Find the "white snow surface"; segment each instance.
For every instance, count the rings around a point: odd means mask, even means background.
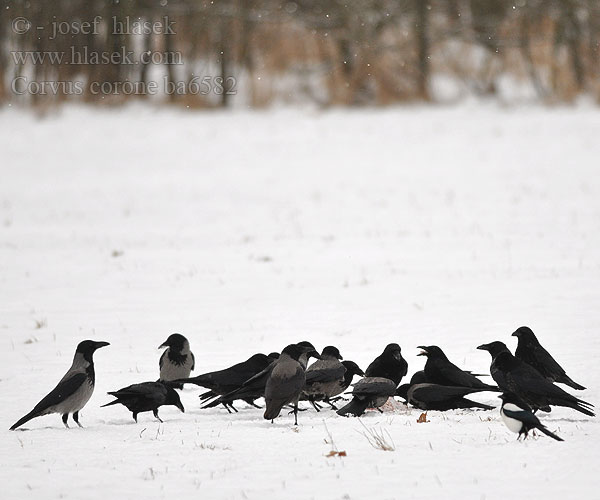
[[[310,339],[319,350],[332,343],[364,369],[390,341],[401,344],[410,374],[424,366],[416,345],[438,344],[459,367],[488,374],[490,357],[475,346],[497,339],[515,346],[514,329],[528,324],[573,379],[589,388],[576,395],[594,404],[600,402],[600,296],[600,114],[596,108],[508,108],[472,103],[454,108],[407,107],[388,110],[327,111],[191,112],[130,107],[118,111],[68,107],[42,119],[15,109],[0,112],[0,319],[1,459],[2,499],[30,498],[391,499],[593,498],[600,489],[598,420],[561,407],[539,418],[566,441],[561,443],[542,436],[519,443],[502,422],[498,411],[428,412],[426,423],[416,423],[422,412],[398,404],[381,414],[370,410],[362,419],[338,417],[332,410],[301,412],[297,429],[287,413],[270,424],[258,410],[239,402],[239,413],[199,409],[200,387],[182,391],[185,414],[170,406],[160,409],[163,425],[144,412],[136,425],[124,406],[99,407],[112,399],[105,392],[158,377],[159,344],[173,331],[186,335],[196,356],[196,374],[224,368],[258,352],[280,351],[287,343]],[[54,386],[70,365],[76,343],[87,338],[111,342],[95,355],[97,382],[94,395],[80,415],[84,428],[65,429],[57,414],[34,419],[17,432],[7,430]],[[384,434],[395,451],[376,450],[365,437],[366,428]],[[484,393],[472,398],[497,405],[496,394]],[[332,449],[346,452],[346,457],[327,456]]]

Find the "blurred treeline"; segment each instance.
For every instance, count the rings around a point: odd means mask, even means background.
[[[238,103],[258,107],[278,102],[313,102],[323,106],[338,105],[385,104],[410,101],[440,99],[446,84],[472,95],[497,95],[503,84],[528,89],[530,95],[544,102],[569,101],[584,93],[600,100],[600,0],[211,0],[5,0],[0,15],[0,101],[33,103],[71,99],[93,100],[158,99],[193,106],[226,106]],[[236,78],[236,95],[211,91],[208,95],[109,96],[93,95],[87,92],[75,97],[59,90],[55,95],[14,95],[10,83],[18,76],[26,75],[29,81],[93,81],[104,82],[187,81],[208,75]],[[88,51],[178,52],[184,64],[98,64],[78,65],[43,63],[15,64],[12,51],[67,51],[87,47]],[[162,22],[167,15],[177,34],[113,34],[112,20]],[[103,17],[99,34],[71,34],[50,39],[51,22],[91,22],[95,16]],[[15,34],[12,21],[22,15],[33,27],[25,34]],[[37,26],[44,26],[43,36]]]

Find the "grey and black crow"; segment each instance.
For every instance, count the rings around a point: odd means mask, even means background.
[[[340,360],[343,359],[338,349],[333,346],[326,346],[321,353],[321,359],[314,362],[306,371],[306,383],[302,393],[302,398],[308,400],[318,412],[322,408],[316,401],[323,401],[329,404],[334,408],[333,404],[330,402],[330,398],[334,397],[344,391],[344,379],[346,368]]]
[[[271,358],[264,354],[259,353],[252,356],[245,361],[222,370],[211,372],[194,377],[174,380],[173,383],[192,384],[207,388],[209,391],[200,395],[201,400],[206,401],[212,398],[224,395],[240,388],[244,382],[263,370],[276,358]],[[254,398],[246,398],[245,401],[255,407]],[[237,411],[231,403],[224,404],[225,408]]]
[[[143,412],[152,411],[155,418],[162,422],[158,414],[158,408],[164,405],[170,405],[175,406],[184,412],[184,408],[177,392],[167,383],[159,382],[146,382],[132,385],[113,392],[108,392],[108,394],[113,396],[117,399],[102,406],[103,407],[119,404],[124,405],[128,410],[132,412],[134,420],[137,422],[137,415]]]
[[[159,346],[159,349],[167,347],[161,356],[159,361],[160,375],[159,381],[171,381],[183,378],[188,378],[195,367],[195,359],[193,354],[190,349],[189,341],[182,335],[178,333],[174,333],[169,336],[166,341]],[[172,386],[179,389],[183,388],[183,384],[173,384]]]
[[[494,379],[504,392],[511,392],[520,398],[535,411],[539,410],[549,412],[551,405],[569,407],[589,416],[596,416],[591,410],[593,405],[571,395],[545,378],[533,367],[513,356],[508,349],[502,350],[503,343],[495,342],[494,343],[481,345],[478,349],[489,351],[493,358],[491,372]]]
[[[345,416],[351,414],[358,417],[362,415],[368,407],[376,408],[381,412],[380,406],[384,405],[390,397],[395,395],[396,391],[396,385],[394,381],[383,377],[370,377],[366,376],[354,384],[352,392],[353,398],[349,403],[337,411],[337,415]]]
[[[530,328],[524,326],[517,329],[512,335],[518,338],[518,345],[515,354],[516,358],[532,366],[545,377],[552,382],[557,382],[565,384],[577,390],[583,390],[587,388],[575,382],[567,375],[565,371],[541,345],[533,332]]]
[[[275,419],[285,405],[292,404],[294,408],[295,425],[297,425],[298,401],[306,381],[305,370],[299,360],[303,352],[320,359],[320,355],[310,347],[303,347],[297,344],[290,344],[282,352],[278,360],[274,362],[265,385],[264,397],[266,405],[264,415],[264,419],[269,420]]]
[[[278,353],[270,353],[269,358],[273,360],[266,368],[244,382],[241,387],[214,400],[202,406],[203,409],[215,407],[222,404],[227,408],[236,400],[253,401],[264,396],[266,383],[277,358],[273,359],[275,356],[279,357]],[[301,359],[305,354],[307,358],[314,355],[318,355],[310,343],[306,342],[300,342],[299,346],[302,351]]]
[[[470,373],[462,370],[448,360],[447,356],[444,353],[438,346],[433,345],[431,346],[417,346],[423,351],[417,356],[426,356],[427,360],[424,369],[428,382],[441,385],[459,387],[464,387],[492,391],[500,391],[498,387],[486,384],[482,382]]]
[[[532,412],[531,408],[517,396],[512,393],[504,393],[498,397],[503,401],[500,412],[503,421],[510,431],[518,434],[518,441],[522,436],[526,439],[530,430],[537,429],[552,438],[558,441],[565,441],[555,434],[548,430]]]
[[[94,352],[101,347],[108,346],[108,342],[84,340],[77,347],[71,367],[53,390],[36,405],[32,411],[23,417],[9,429],[14,430],[34,418],[52,413],[61,413],[64,425],[68,427],[67,419],[70,413],[78,426],[82,427],[79,421],[79,411],[86,405],[93,393],[95,382],[95,375],[93,357]]]
[[[305,348],[299,359],[299,361],[305,370],[307,369],[308,362],[312,352],[316,352],[316,348],[308,341],[302,341],[296,344],[303,348]]]
[[[387,345],[382,354],[377,357],[367,368],[365,373],[367,377],[375,377],[386,378],[393,381],[398,386],[401,380],[407,373],[408,365],[406,361],[402,356],[400,347],[397,343],[392,343]]]
[[[397,390],[396,395],[405,399],[406,403],[425,411],[429,410],[448,411],[446,410],[477,408],[489,410],[495,407],[470,400],[464,397],[469,394],[485,391],[487,389],[481,389],[465,387],[447,386],[430,383],[412,383],[410,384],[402,384]]]

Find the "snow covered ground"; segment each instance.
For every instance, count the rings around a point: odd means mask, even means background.
[[[417,423],[420,412],[415,409],[368,413],[362,420],[341,418],[330,411],[300,413],[298,429],[287,414],[272,423],[262,420],[262,411],[242,405],[235,416],[222,409],[200,410],[196,388],[182,391],[185,414],[170,406],[161,409],[164,425],[143,413],[137,425],[123,406],[99,407],[110,400],[105,391],[158,377],[158,346],[172,331],[187,335],[196,354],[198,373],[226,367],[259,351],[281,350],[287,343],[308,339],[320,349],[332,343],[364,369],[389,341],[401,344],[411,374],[424,366],[416,345],[439,344],[460,367],[487,373],[490,358],[475,346],[498,338],[514,348],[512,330],[528,324],[574,379],[589,388],[577,395],[593,403],[600,402],[600,289],[600,113],[594,108],[502,109],[484,104],[453,108],[412,107],[392,110],[202,113],[131,108],[115,110],[69,108],[43,119],[15,110],[0,112],[0,381],[2,426],[6,429],[51,389],[69,366],[76,344],[87,337],[112,343],[96,353],[97,390],[80,417],[86,428],[65,430],[57,414],[32,420],[23,432],[0,431],[2,498],[19,498],[404,499],[417,498],[592,498],[600,488],[598,420],[562,408],[540,418],[566,440],[562,444],[545,437],[518,443],[495,412],[428,412],[428,423]],[[376,450],[365,437],[367,429],[387,433],[395,451]],[[483,393],[476,399],[497,404],[494,394]],[[346,452],[346,457],[327,457],[332,449]]]

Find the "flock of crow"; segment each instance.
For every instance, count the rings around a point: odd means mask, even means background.
[[[462,370],[450,361],[438,346],[419,346],[421,356],[427,357],[424,369],[415,373],[409,383],[399,384],[408,371],[408,364],[402,356],[400,346],[394,343],[387,345],[381,354],[363,372],[354,361],[344,361],[337,347],[327,346],[319,354],[311,343],[306,341],[288,345],[281,353],[255,354],[245,361],[224,369],[189,378],[196,364],[188,340],[180,334],[173,334],[158,348],[166,348],[159,360],[160,376],[159,381],[136,384],[108,393],[116,399],[102,406],[121,404],[131,411],[136,422],[138,413],[151,411],[159,421],[158,408],[164,405],[172,405],[184,411],[177,389],[182,389],[185,384],[192,384],[209,389],[199,396],[205,409],[221,405],[229,412],[238,412],[233,403],[240,400],[259,409],[254,401],[264,397],[265,404],[264,419],[273,420],[286,408],[290,407],[296,426],[298,421],[299,401],[307,401],[319,412],[326,404],[342,416],[360,416],[369,408],[381,409],[390,397],[400,397],[408,404],[425,411],[476,408],[490,411],[494,407],[465,398],[470,394],[487,391],[500,392],[502,420],[510,430],[526,438],[530,430],[536,429],[556,440],[563,440],[547,429],[534,414],[538,411],[550,412],[552,406],[569,407],[588,416],[594,416],[593,405],[575,397],[554,384],[565,384],[576,390],[586,389],[568,377],[565,371],[541,345],[530,328],[522,326],[512,334],[519,340],[514,356],[504,343],[498,341],[481,345],[477,349],[488,351],[492,358],[490,373],[496,385],[487,384],[478,379],[481,375]],[[35,406],[33,410],[15,423],[10,429],[14,430],[36,417],[58,412],[67,428],[69,414],[80,427],[79,413],[93,394],[95,379],[93,355],[97,349],[110,344],[86,339],[78,345],[72,366],[54,389]],[[343,399],[343,393],[352,395],[350,402]],[[335,404],[341,401],[346,403],[338,409]],[[354,376],[363,377],[352,385]],[[317,360],[308,365],[310,357]]]

